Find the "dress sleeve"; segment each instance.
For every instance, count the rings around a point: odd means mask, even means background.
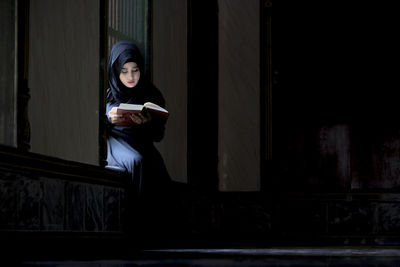
[[[110,121],[111,123],[110,118],[108,114],[111,109],[117,105],[113,105],[109,103],[107,103],[106,106],[106,114],[105,115],[107,116],[109,123]]]
[[[150,140],[154,142],[159,142],[163,139],[165,132],[165,123],[162,121],[156,118],[154,118],[148,123],[143,125],[143,129],[147,134],[148,137],[152,139]]]
[[[166,125],[165,124],[166,122],[156,117],[153,117],[152,121],[144,125],[143,124],[143,129],[146,133],[147,136],[154,142],[159,142],[163,139],[165,132]],[[147,88],[149,92],[149,98],[148,100],[164,108],[166,108],[166,102],[161,92],[154,84],[150,83],[148,87]]]

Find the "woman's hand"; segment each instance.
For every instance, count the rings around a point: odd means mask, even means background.
[[[148,122],[152,120],[151,114],[148,112],[143,112],[145,113],[140,113],[132,114],[130,117],[131,120],[136,124],[143,124]]]
[[[119,125],[126,125],[126,120],[132,120],[134,124],[138,125],[146,123],[152,120],[151,114],[148,112],[132,114],[133,115],[127,116],[117,115],[117,107],[113,107],[109,112],[108,115],[112,124]]]
[[[125,118],[121,115],[117,115],[117,107],[113,107],[109,112],[108,115],[112,124],[116,124],[117,125],[125,121]]]

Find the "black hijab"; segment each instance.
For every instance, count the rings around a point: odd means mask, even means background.
[[[129,41],[118,41],[112,48],[110,55],[107,69],[108,73],[108,79],[109,87],[107,93],[107,98],[110,102],[127,103],[132,102],[131,99],[136,95],[141,93],[143,85],[143,76],[144,65],[143,58],[137,46]],[[123,65],[128,62],[135,62],[138,66],[141,73],[141,77],[138,83],[135,88],[128,88],[122,84],[119,78],[120,73]]]

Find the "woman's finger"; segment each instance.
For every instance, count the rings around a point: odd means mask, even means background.
[[[134,114],[130,115],[131,120],[135,123],[137,124],[141,124],[143,121],[141,117],[140,118],[137,114]]]
[[[113,107],[109,112],[109,113],[107,114],[112,115],[117,113],[117,107]]]
[[[142,120],[144,124],[146,122],[147,122],[151,120],[151,116],[149,112],[144,113],[146,114],[142,114],[140,113],[138,114]]]

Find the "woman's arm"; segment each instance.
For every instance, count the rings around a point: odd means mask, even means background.
[[[146,135],[151,141],[155,142],[159,142],[163,139],[165,132],[165,122],[155,117],[153,117],[152,120],[147,122],[142,125],[143,131],[145,131]]]

